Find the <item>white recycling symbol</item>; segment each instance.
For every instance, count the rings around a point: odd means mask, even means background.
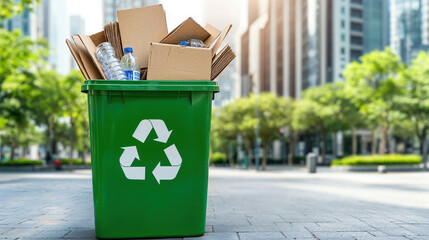
[[[164,143],[167,143],[172,130],[168,131],[167,127],[163,120],[157,119],[145,119],[140,122],[132,136],[144,144],[153,127],[158,137],[158,138],[153,140]],[[173,180],[176,176],[181,166],[182,159],[174,143],[163,150],[169,161],[171,166],[161,166],[160,161],[152,173],[159,184],[161,180]],[[124,150],[120,158],[120,164],[127,179],[136,180],[145,180],[145,173],[146,167],[130,167],[135,159],[140,160],[136,146],[130,146],[121,148]]]

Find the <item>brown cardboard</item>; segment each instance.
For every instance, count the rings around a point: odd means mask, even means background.
[[[109,43],[111,43],[112,47],[114,48],[116,57],[120,60],[121,59],[123,55],[123,50],[120,35],[119,26],[118,22],[112,22],[104,26],[104,30],[106,38]]]
[[[107,42],[107,39],[104,31],[105,30],[101,31],[90,36],[90,38],[93,42],[95,46],[97,46],[101,43],[103,42]]]
[[[217,51],[224,40],[229,32],[230,28],[231,30],[232,25],[231,24],[229,25],[223,30],[215,44],[214,44],[212,53],[213,57],[215,56]]]
[[[147,68],[148,62],[150,43],[155,42],[159,42],[168,33],[165,13],[162,5],[155,5],[153,6],[117,11],[121,39],[123,47],[132,47],[134,55],[138,58],[141,68]]]
[[[178,44],[182,41],[192,39],[197,39],[203,41],[208,48],[220,32],[216,29],[210,25],[210,29],[213,34],[217,34],[216,36],[212,36],[207,30],[202,27],[191,18],[189,18],[183,22],[166,36],[165,38],[160,41],[160,43]]]
[[[78,50],[76,46],[71,40],[67,39],[66,38],[66,43],[69,48],[70,51],[77,64],[85,79],[86,80],[90,79],[87,72],[85,68],[78,52]]]
[[[102,65],[98,60],[95,53],[96,49],[96,46],[89,36],[83,35],[79,35],[80,38],[88,52],[90,57],[92,60],[97,69],[98,69],[99,73],[101,73],[102,79],[107,79],[105,75],[103,70]]]
[[[210,36],[206,41],[205,40],[206,47],[210,47],[210,45],[214,42],[221,32],[217,29],[212,26],[213,25],[207,24],[205,24],[207,25],[203,28],[209,32]],[[206,43],[210,43],[208,46]]]
[[[99,71],[92,59],[88,50],[83,43],[81,39],[78,35],[73,35],[72,38],[73,39],[75,43],[80,57],[82,61],[84,67],[88,74],[89,79],[103,79],[102,75]]]
[[[211,76],[211,49],[189,47],[177,45],[156,43],[152,43],[150,47],[148,74],[147,79],[150,80],[210,80]]]
[[[227,67],[232,60],[236,57],[234,53],[229,45],[226,45],[214,58],[212,63],[211,70],[211,80],[213,80],[218,77],[221,72]]]

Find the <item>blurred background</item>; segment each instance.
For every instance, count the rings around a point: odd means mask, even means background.
[[[83,79],[64,41],[73,34],[92,34],[102,30],[104,25],[116,20],[116,10],[153,5],[161,3],[166,11],[168,29],[171,30],[190,16],[202,25],[209,23],[220,29],[230,23],[234,26],[225,42],[231,45],[237,57],[217,79],[221,89],[213,103],[211,146],[210,162],[215,165],[263,169],[268,165],[303,165],[308,154],[315,154],[319,165],[348,166],[375,165],[407,165],[426,169],[427,153],[427,132],[429,128],[429,6],[429,0],[186,0],[179,1],[169,0],[62,0],[4,0],[0,5],[0,141],[1,163],[14,162],[45,164],[59,159],[66,162],[72,159],[75,164],[90,164],[88,123],[86,96],[79,92]]]

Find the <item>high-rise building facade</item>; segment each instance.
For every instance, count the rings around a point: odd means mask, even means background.
[[[23,35],[29,37],[33,40],[40,38],[45,38],[49,43],[49,50],[48,63],[53,69],[62,74],[66,74],[69,73],[71,66],[71,60],[69,57],[69,51],[63,40],[70,36],[69,19],[67,8],[67,1],[42,0],[40,4],[34,6],[34,11],[32,12],[27,9],[25,9],[23,13],[5,21],[2,25],[10,31],[17,29],[21,30]]]
[[[391,30],[390,34],[392,50],[401,57],[402,61],[409,63],[414,59],[421,50],[429,50],[429,0],[391,0],[390,5],[390,16]]]
[[[388,14],[389,4],[388,0],[263,0],[249,0],[248,7],[248,29],[242,33],[240,45],[240,63],[239,70],[241,78],[238,84],[241,90],[241,96],[245,96],[250,92],[257,92],[269,91],[281,96],[289,96],[295,98],[301,98],[301,92],[307,88],[343,80],[342,74],[347,64],[353,61],[359,61],[360,56],[366,53],[377,49],[381,50],[389,44],[389,19]]]

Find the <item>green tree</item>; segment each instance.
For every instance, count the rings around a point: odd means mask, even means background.
[[[12,0],[2,0],[0,3],[0,22],[2,22],[7,19],[19,14],[23,12],[25,8],[30,8],[28,9],[32,10],[33,4],[36,3],[36,4],[40,3],[40,0],[22,0],[18,1]]]
[[[73,152],[79,140],[84,134],[85,129],[81,129],[86,126],[82,122],[86,120],[87,110],[86,100],[86,96],[80,92],[81,85],[84,79],[80,71],[74,70],[69,73],[61,82],[61,91],[63,91],[64,103],[64,117],[68,118],[69,122],[69,132],[68,130],[69,140],[70,153],[69,160],[69,170],[72,171],[73,157]]]
[[[428,151],[427,146],[427,135],[429,128],[429,52],[421,52],[413,61],[411,65],[406,68],[400,75],[399,79],[400,89],[400,94],[393,99],[394,105],[413,125],[415,133],[419,140],[425,171],[427,168]]]
[[[348,129],[347,114],[353,112],[352,104],[347,99],[342,96],[344,85],[341,83],[336,83],[334,84],[327,84],[320,86],[307,89],[303,93],[303,100],[298,102],[293,113],[294,117],[292,127],[298,131],[304,132],[306,131],[320,133],[321,137],[321,153],[322,161],[325,162],[326,148],[326,137],[328,133]]]
[[[388,48],[383,51],[374,51],[361,57],[361,63],[355,62],[348,65],[343,74],[344,75],[354,97],[354,101],[359,107],[363,117],[370,122],[374,122],[382,131],[382,135],[380,143],[379,153],[384,155],[388,132],[400,116],[393,106],[393,98],[398,94],[399,90],[397,79],[398,74],[404,67],[399,57]]]

